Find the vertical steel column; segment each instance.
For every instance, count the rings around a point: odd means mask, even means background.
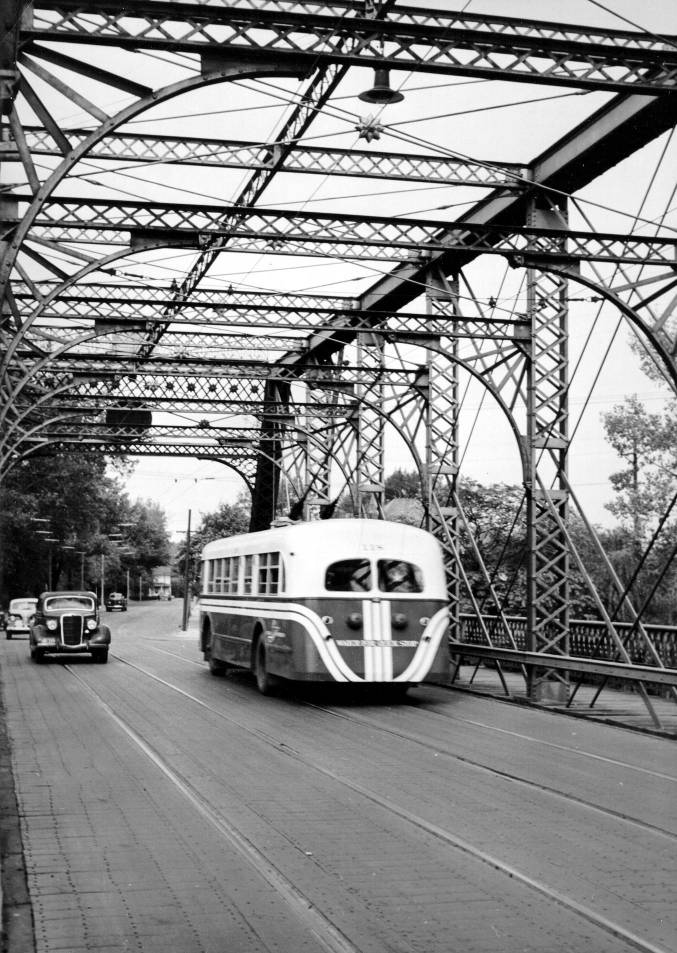
[[[329,503],[330,495],[331,463],[334,439],[333,419],[320,417],[312,413],[310,409],[315,401],[327,400],[327,392],[312,386],[312,381],[307,383],[307,404],[309,409],[305,419],[305,452],[304,456],[305,468],[305,495],[304,516],[306,520],[319,519],[321,512],[321,508]]]
[[[281,414],[289,409],[290,388],[288,383],[279,381],[267,380],[264,389],[264,404],[261,425],[260,451],[258,455],[256,473],[252,493],[252,504],[250,522],[250,531],[266,530],[275,517],[278,501],[280,478],[280,462],[282,458],[282,441],[287,424]]]
[[[460,638],[460,593],[461,579],[458,514],[455,504],[455,496],[459,465],[458,444],[458,389],[457,338],[441,336],[439,349],[427,351],[428,390],[425,451],[427,528],[440,540],[444,553],[452,638]],[[448,280],[436,273],[428,276],[427,310],[430,315],[443,315],[447,318],[458,314],[458,279]]]
[[[376,332],[360,332],[357,337],[357,364],[359,368],[373,372],[372,383],[361,383],[356,386],[357,406],[356,431],[355,495],[358,516],[382,518],[385,499],[384,470],[384,431],[383,400],[384,338]]]
[[[528,455],[527,496],[528,549],[527,636],[529,651],[567,655],[569,651],[569,551],[565,534],[568,512],[567,472],[568,436],[568,309],[566,280],[558,276],[546,274],[533,266],[528,269],[528,311],[531,332],[527,395],[527,451]],[[530,671],[528,692],[536,700],[565,701],[568,697],[568,673],[534,666]],[[529,213],[528,225],[566,229],[566,208],[543,208],[533,201]]]

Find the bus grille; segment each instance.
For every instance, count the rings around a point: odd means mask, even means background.
[[[83,617],[78,615],[65,615],[61,617],[61,630],[62,644],[72,646],[81,644],[82,640],[83,626]]]

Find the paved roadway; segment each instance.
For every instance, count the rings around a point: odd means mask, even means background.
[[[112,660],[106,667],[78,661],[32,665],[24,639],[0,642],[0,666],[37,953],[139,951],[143,953],[516,953],[618,953],[677,950],[677,767],[675,742],[432,687],[416,688],[404,705],[325,692],[275,698],[260,697],[249,675],[210,676],[197,651],[195,633],[179,632],[180,603],[138,605],[112,617]],[[9,953],[29,953],[31,941],[11,941]]]

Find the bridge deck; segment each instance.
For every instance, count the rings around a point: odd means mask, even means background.
[[[677,737],[677,702],[664,690],[663,694],[649,694],[649,701],[661,725],[656,725],[636,686],[630,683],[622,685],[617,680],[611,687],[605,686],[597,698],[598,685],[582,684],[576,691],[569,705],[552,702],[540,706],[548,710],[634,729],[655,732],[671,737]],[[498,698],[509,697],[512,701],[527,703],[525,680],[521,673],[503,669],[504,687],[494,665],[483,663],[479,665],[463,663],[457,673],[453,683],[456,688]],[[570,684],[576,684],[573,677]]]
[[[12,771],[3,775],[6,921],[10,927],[8,953],[112,951],[212,953],[465,953],[677,951],[677,860],[677,767],[673,740],[435,687],[416,688],[404,705],[322,689],[263,699],[246,673],[213,678],[198,655],[195,634],[178,630],[179,604],[133,606],[126,615],[111,616],[114,658],[106,667],[73,661],[33,665],[25,640],[0,641],[0,671]]]

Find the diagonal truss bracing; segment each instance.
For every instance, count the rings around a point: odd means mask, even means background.
[[[257,526],[301,502],[308,518],[348,494],[358,510],[368,495],[382,502],[386,455],[394,433],[426,485],[426,516],[451,555],[450,597],[456,607],[465,599],[480,617],[487,608],[470,593],[463,558],[484,564],[458,497],[460,373],[481,382],[513,428],[529,504],[529,637],[536,654],[565,657],[569,651],[568,568],[579,563],[567,526],[571,491],[567,469],[567,306],[579,287],[610,302],[642,332],[677,379],[677,327],[674,320],[676,241],[670,227],[626,233],[564,229],[548,215],[532,215],[545,196],[564,213],[567,197],[674,126],[677,115],[677,47],[672,36],[400,5],[252,0],[230,3],[64,0],[33,4],[2,49],[0,94],[4,115],[0,155],[20,171],[0,198],[2,275],[10,281],[3,305],[1,469],[26,454],[65,452],[77,444],[94,452],[210,457],[234,466],[252,489]],[[355,65],[408,73],[516,81],[608,93],[619,92],[531,161],[523,164],[464,158],[463,146],[406,152],[300,142]],[[307,80],[273,135],[260,142],[226,136],[137,133],[127,122],[184,91],[256,75]],[[262,193],[283,173],[300,183],[304,175],[385,179],[396,189],[407,183],[491,190],[461,219],[374,214],[309,213],[261,207]],[[240,252],[336,261],[376,262],[383,276],[353,296],[204,288],[200,284],[220,255]],[[110,170],[128,165],[250,170],[232,199],[217,203],[111,200],[93,191],[68,199],[65,183],[81,158]],[[465,270],[497,254],[529,278],[529,305],[503,312],[490,291],[469,302]],[[163,288],[135,280],[119,261],[168,247],[199,252],[186,276]],[[116,56],[166,63],[187,78],[178,82],[115,67]],[[154,412],[153,425],[142,432],[114,427],[110,412],[129,408]],[[483,566],[502,639],[518,645]],[[528,663],[548,689],[567,682],[554,669]],[[57,121],[59,96],[79,115],[72,128]],[[620,652],[620,627],[605,618],[608,633]],[[608,265],[619,265],[619,278],[607,282]],[[215,425],[223,417],[239,419],[241,426]],[[185,421],[158,424],[160,413]],[[430,296],[429,314],[415,300]],[[497,637],[483,622],[485,643]],[[111,116],[111,100],[126,104]]]
[[[252,9],[246,5],[163,4],[153,0],[133,0],[121,11],[115,0],[97,0],[86,5],[79,0],[59,0],[53,3],[36,4],[31,25],[24,30],[28,51],[45,54],[40,41],[58,38],[73,44],[94,41],[119,47],[199,53],[233,50],[252,57],[274,53],[349,65],[383,65],[426,72],[502,77],[524,82],[542,82],[579,87],[657,92],[672,92],[677,84],[677,56],[674,47],[649,37],[638,37],[631,31],[597,30],[525,20],[518,24],[507,19],[475,16],[455,17],[438,10],[398,9],[377,23],[372,18],[355,16],[355,8],[338,5],[333,14],[325,15],[325,6],[296,4],[294,10],[273,4]]]

